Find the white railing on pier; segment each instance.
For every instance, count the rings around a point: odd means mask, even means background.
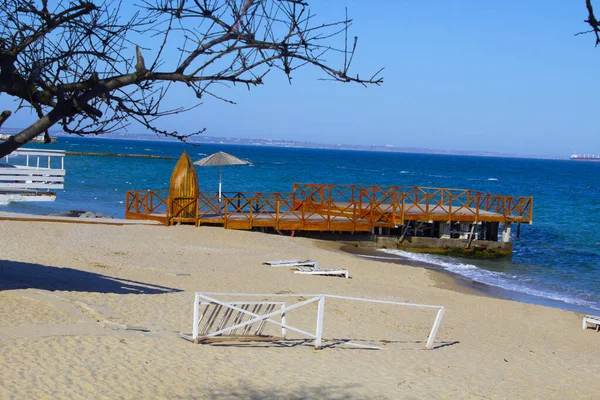
[[[6,164],[0,163],[0,190],[7,191],[57,190],[64,189],[64,178],[66,171],[64,168],[64,162],[65,150],[57,150],[18,149],[5,157]]]

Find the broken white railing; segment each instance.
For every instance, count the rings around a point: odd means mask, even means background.
[[[359,298],[324,294],[251,294],[231,293],[197,292],[195,295],[193,313],[193,332],[189,334],[180,334],[183,338],[197,343],[220,339],[234,338],[250,339],[248,335],[254,332],[253,337],[257,338],[277,340],[277,338],[262,336],[262,332],[267,322],[280,327],[282,331],[282,339],[285,339],[287,330],[299,333],[315,340],[314,345],[315,349],[320,349],[322,342],[325,297],[354,301],[415,307],[438,309],[436,317],[426,343],[426,349],[432,349],[445,310],[443,306],[438,306]],[[292,326],[286,323],[286,314],[290,311],[318,301],[316,324],[316,330],[314,334]],[[228,302],[215,299],[214,296],[237,297],[252,297],[271,298],[300,297],[309,299],[287,306],[282,302],[271,302],[267,301],[253,302],[240,301]],[[362,345],[350,342],[344,343],[359,347],[381,349],[380,347]],[[225,310],[218,323],[217,321],[221,310]],[[242,330],[242,336],[235,335],[238,330]],[[272,319],[277,316],[281,316],[279,320]],[[204,325],[200,328],[201,321],[205,321]],[[252,312],[248,309],[253,306]]]

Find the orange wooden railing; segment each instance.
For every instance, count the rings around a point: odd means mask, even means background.
[[[248,229],[255,227],[271,227],[284,230],[323,230],[368,231],[375,227],[396,227],[412,220],[453,222],[513,222],[532,223],[533,197],[504,196],[468,190],[419,187],[312,184],[294,184],[293,191],[289,193],[224,193],[220,202],[216,193],[200,193],[198,198],[184,198],[170,199],[167,192],[143,191],[127,191],[126,218],[139,219],[155,219],[167,224],[180,222],[221,224],[227,228]],[[177,215],[171,214],[173,209],[179,210]]]
[[[169,215],[169,202],[168,191],[127,191],[126,196],[126,210],[125,217],[128,219],[143,219],[156,220],[165,224],[168,224],[167,216]]]
[[[364,215],[375,221],[383,214],[403,214],[403,219],[417,220],[464,221],[525,222],[532,222],[533,202],[533,197],[509,196],[495,195],[487,193],[462,189],[448,189],[421,187],[347,185],[329,184],[300,184],[296,183],[293,190],[294,200],[297,204],[303,201],[313,205],[323,206],[328,203],[350,203],[359,208]]]

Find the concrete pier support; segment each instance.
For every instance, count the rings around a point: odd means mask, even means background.
[[[502,238],[502,242],[506,242],[504,243],[510,242],[510,238],[512,226],[512,223],[508,222],[503,224]]]
[[[489,241],[498,241],[498,237],[499,223],[497,222],[489,222],[487,223],[486,224],[486,228],[485,239]]]
[[[439,225],[439,234],[438,238],[450,238],[450,231],[449,224],[446,222],[440,222]]]

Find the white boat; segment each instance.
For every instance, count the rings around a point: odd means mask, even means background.
[[[64,166],[65,150],[58,150],[18,149],[4,158],[4,163],[0,162],[0,204],[6,204],[10,202],[37,201],[54,201],[56,197],[55,190],[64,189],[64,177],[66,173]]]
[[[592,155],[588,154],[579,154],[575,153],[569,157],[571,160],[580,161],[592,161],[596,162],[600,161],[600,156],[597,156],[593,154]]]

